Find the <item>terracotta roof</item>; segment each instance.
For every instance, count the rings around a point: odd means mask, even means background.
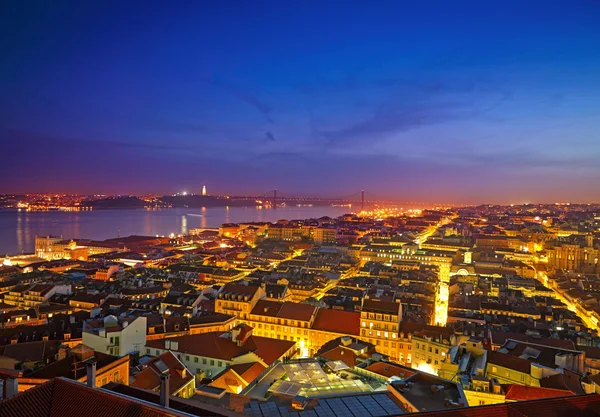
[[[0,354],[4,356],[12,358],[20,362],[33,362],[44,361],[49,358],[54,356],[58,351],[58,348],[61,343],[60,341],[52,340],[47,341],[40,341],[10,344],[0,348]]]
[[[416,370],[406,367],[386,362],[375,362],[364,369],[372,372],[389,378],[389,377],[396,376],[402,378],[406,378],[416,373]]]
[[[189,319],[190,328],[191,327],[204,325],[206,324],[225,323],[236,317],[231,315],[226,314],[216,313],[211,313],[209,314],[203,314]]]
[[[576,396],[528,401],[523,401],[504,404],[498,404],[448,410],[442,410],[416,414],[420,417],[511,417],[515,416],[526,417],[535,417],[539,416],[550,417],[567,417],[580,416],[591,417],[600,415],[600,395],[596,394],[590,395]]]
[[[180,416],[184,415],[174,410],[167,411],[159,406],[142,402],[134,398],[116,394],[105,390],[90,388],[81,383],[60,378],[55,378],[43,384],[0,402],[0,417],[128,417],[132,416],[141,417],[153,417]],[[194,411],[196,415],[234,415],[224,410],[222,414],[215,410],[202,409],[200,402]],[[172,405],[176,405],[175,400],[171,400]]]
[[[225,333],[219,332],[212,332],[200,334],[182,336],[166,339],[151,340],[146,343],[146,348],[152,348],[165,349],[165,340],[178,342],[178,352],[183,352],[194,355],[230,361],[234,358],[250,352],[253,352],[269,364],[278,359],[294,346],[296,342],[255,336],[250,336],[241,347],[239,346],[228,337],[223,337]]]
[[[364,359],[369,358],[372,354],[376,353],[374,345],[352,337],[350,345],[344,345],[344,340],[348,338],[344,336],[329,341],[323,345],[321,347],[314,356],[323,358],[332,361],[340,360],[350,367],[355,366],[359,357]],[[365,353],[360,354],[360,350],[365,349]]]
[[[39,370],[27,375],[28,378],[50,379],[58,377],[63,377],[78,380],[87,376],[87,372],[86,365],[74,355],[72,355],[44,367]],[[124,362],[129,362],[129,354],[122,358],[112,356],[99,352],[93,352],[93,356],[96,361],[97,373],[98,375]]]
[[[353,350],[347,349],[342,346],[337,346],[333,348],[322,352],[318,356],[329,361],[341,361],[350,367],[354,367],[357,363],[358,356]]]
[[[169,405],[169,414],[166,414],[166,411],[163,407],[161,416],[169,416],[171,415],[178,416],[182,415],[177,411],[187,413],[186,416],[192,415],[203,416],[226,416],[233,417],[242,416],[242,414],[227,409],[220,405],[210,404],[204,401],[199,401],[191,399],[185,399],[177,397],[171,397]],[[108,390],[153,404],[160,404],[160,394],[154,392],[120,384],[110,383],[103,388]],[[138,417],[135,409],[126,417]],[[140,414],[139,417],[146,417]]]
[[[398,315],[399,310],[400,306],[400,303],[393,302],[387,301],[381,301],[369,299],[365,299],[363,302],[362,310],[365,311],[380,313],[385,314],[389,314]]]
[[[515,341],[508,338],[503,347],[503,348],[508,350],[508,354],[512,356],[520,357],[525,354],[527,354],[528,349],[534,349],[538,352],[536,357],[531,359],[531,361],[548,367],[555,368],[556,366],[556,355],[562,353],[568,353],[576,356],[585,354],[580,351],[565,350],[541,344],[528,342]]]
[[[255,379],[267,368],[259,362],[248,363],[235,365],[230,366],[230,369],[236,373],[244,379],[247,383],[251,383]]]
[[[309,304],[296,303],[292,302],[287,302],[283,304],[278,316],[285,319],[289,319],[303,321],[308,322],[311,318],[314,313],[315,313],[316,307]]]
[[[264,316],[303,321],[309,322],[317,307],[308,304],[297,303],[291,302],[287,302],[281,303],[276,301],[260,300],[253,309],[250,314]]]
[[[360,313],[328,309],[319,309],[312,327],[314,330],[318,330],[350,335],[360,335]]]
[[[548,398],[562,397],[566,396],[573,395],[570,391],[539,387],[527,386],[514,384],[505,385],[506,400],[521,401]]]
[[[529,360],[521,358],[507,354],[500,353],[495,351],[488,351],[488,363],[494,365],[506,368],[515,370],[519,372],[529,374],[531,369],[531,363]]]
[[[536,338],[521,333],[501,331],[491,330],[491,338],[494,345],[502,345],[509,338],[519,341],[528,342],[549,346],[557,348],[574,350],[575,346],[571,340],[564,339],[542,338]]]
[[[586,352],[586,359],[600,359],[600,348],[594,347],[584,346],[580,346],[576,349]]]
[[[284,304],[279,302],[273,301],[263,300],[259,300],[256,305],[253,309],[250,314],[255,315],[265,316],[272,317],[276,317]]]
[[[566,369],[563,369],[563,373],[558,374],[547,377],[540,380],[540,385],[545,388],[549,388],[563,390],[567,390],[573,393],[578,395],[585,394],[580,380],[580,376],[574,372],[570,371]]]
[[[224,286],[220,292],[223,294],[228,293],[232,293],[240,295],[244,295],[253,296],[257,292],[260,287],[256,286],[247,285],[236,283],[229,283]]]
[[[146,363],[147,367],[138,373],[131,376],[132,381],[129,385],[133,387],[152,390],[156,390],[160,387],[161,381],[160,375],[165,370],[158,368],[165,365],[171,375],[169,385],[170,391],[170,395],[173,395],[190,382],[194,380],[194,376],[175,356],[171,351],[167,351]]]

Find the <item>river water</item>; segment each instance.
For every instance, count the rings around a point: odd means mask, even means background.
[[[28,253],[34,252],[35,236],[62,235],[64,239],[81,238],[102,240],[119,236],[140,235],[149,235],[185,234],[192,228],[216,228],[223,223],[252,222],[274,222],[280,219],[296,219],[315,218],[323,216],[337,217],[349,211],[348,207],[324,207],[282,207],[275,209],[261,209],[250,207],[216,207],[197,209],[180,208],[157,210],[134,209],[122,210],[101,210],[74,212],[31,212],[8,210],[0,210],[0,255]]]

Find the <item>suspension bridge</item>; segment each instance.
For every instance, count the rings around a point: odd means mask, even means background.
[[[343,196],[327,197],[300,196],[277,189],[273,189],[256,196],[232,197],[232,199],[239,200],[255,200],[260,201],[274,208],[283,205],[315,205],[319,206],[328,205],[351,205],[362,211],[377,206],[387,206],[428,207],[441,206],[436,204],[413,201],[404,202],[389,200],[389,199],[363,190]]]

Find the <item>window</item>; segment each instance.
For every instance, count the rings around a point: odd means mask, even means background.
[[[210,365],[213,366],[214,366],[215,362],[214,360],[210,360]]]
[[[222,361],[218,361],[218,367],[222,367],[223,366]]]
[[[207,364],[207,360],[208,359],[204,358],[203,357],[202,362],[205,366]]]
[[[492,366],[492,372],[495,373],[497,372],[497,367],[496,366]]]
[[[198,357],[194,357],[194,363],[198,363],[199,362],[199,358]]]
[[[417,343],[416,346],[417,349],[421,348],[420,347],[419,343]]]
[[[146,354],[149,355],[151,354],[151,349],[147,348],[146,350]]]
[[[189,355],[186,355],[185,358],[185,360],[189,362],[190,360],[190,359]]]
[[[155,354],[157,357],[160,353],[159,352],[159,350],[155,350]]]

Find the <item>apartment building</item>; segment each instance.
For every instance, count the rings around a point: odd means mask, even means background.
[[[142,351],[146,343],[146,327],[147,321],[145,317],[129,318],[120,318],[110,315],[98,320],[88,320],[84,322],[82,338],[83,344],[92,348],[98,352],[104,353],[115,356],[121,356]]]
[[[398,335],[399,325],[402,319],[402,304],[398,302],[364,299],[362,305],[360,316],[361,321],[360,336],[365,340],[372,344],[376,345],[378,352],[390,357],[393,361],[400,361],[400,354],[398,340]]]
[[[220,289],[215,302],[215,312],[219,313],[232,315],[240,319],[246,319],[261,298],[266,298],[265,290],[261,286],[255,285],[247,285],[240,283],[228,283]]]
[[[188,369],[196,374],[197,378],[205,377],[210,378],[216,376],[232,365],[254,363],[258,362],[266,368],[277,360],[294,357],[297,350],[295,342],[290,340],[280,340],[253,335],[253,329],[249,326],[243,324],[236,327],[229,332],[216,332],[182,336],[159,340],[148,341],[144,351],[146,355],[158,356],[170,350]]]

